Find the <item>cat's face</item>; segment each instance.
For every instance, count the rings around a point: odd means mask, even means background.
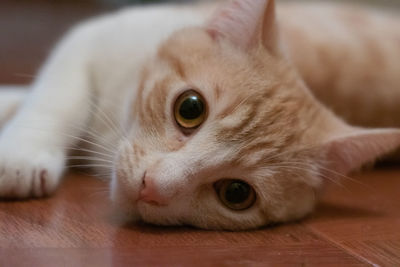
[[[116,157],[111,189],[116,206],[132,218],[163,225],[188,224],[209,229],[246,229],[258,227],[273,222],[281,222],[300,218],[311,211],[315,202],[315,192],[324,177],[345,174],[384,153],[393,149],[400,144],[400,133],[396,130],[380,130],[370,131],[349,127],[322,106],[313,98],[281,52],[277,38],[277,30],[273,19],[274,11],[273,0],[242,0],[232,2],[209,27],[181,30],[161,44],[156,54],[144,67],[137,92],[127,115],[131,120],[131,129],[127,140],[122,140]]]
[[[235,48],[227,43],[215,42],[207,32],[201,29],[191,29],[178,32],[162,45],[154,59],[146,66],[131,111],[134,122],[129,141],[124,143],[121,147],[116,169],[116,176],[113,182],[114,198],[119,199],[118,203],[148,222],[159,224],[189,224],[205,228],[246,229],[263,225],[267,223],[298,218],[311,211],[314,203],[314,188],[319,185],[318,166],[311,155],[301,148],[310,147],[304,134],[310,126],[310,122],[318,117],[318,107],[314,107],[313,101],[289,66],[282,59],[273,57],[265,50],[256,51],[250,55]],[[143,197],[143,190],[149,191],[150,197]]]

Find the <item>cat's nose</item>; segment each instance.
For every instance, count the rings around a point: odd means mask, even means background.
[[[139,194],[139,196],[138,200],[141,201],[151,204],[161,206],[166,206],[168,203],[168,199],[161,194],[155,183],[153,178],[145,173],[145,175],[143,179],[143,187]]]

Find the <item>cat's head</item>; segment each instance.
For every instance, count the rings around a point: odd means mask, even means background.
[[[265,0],[243,0],[233,2],[219,10],[205,27],[180,30],[174,34],[160,46],[156,55],[144,68],[136,97],[128,114],[133,119],[129,138],[121,143],[116,161],[112,187],[112,197],[120,208],[130,215],[148,222],[162,225],[187,224],[210,229],[246,229],[258,227],[270,223],[299,219],[313,210],[316,192],[324,179],[334,179],[395,148],[400,142],[400,133],[395,130],[362,130],[348,126],[315,100],[284,55],[275,18],[274,2]]]

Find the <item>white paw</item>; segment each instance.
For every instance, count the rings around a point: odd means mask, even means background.
[[[46,196],[54,192],[58,185],[64,168],[65,156],[62,150],[54,149],[42,146],[27,144],[24,142],[18,144],[15,142],[9,142],[5,146],[1,139],[0,144],[0,198],[16,198],[39,197]]]

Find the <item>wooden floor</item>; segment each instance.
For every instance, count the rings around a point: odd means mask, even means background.
[[[108,199],[106,183],[91,177],[75,174],[69,174],[57,194],[49,199],[18,202],[0,202],[0,266],[120,266],[143,265],[149,266],[172,265],[200,265],[229,266],[233,265],[264,266],[400,266],[400,170],[383,169],[356,176],[354,181],[344,181],[342,186],[330,185],[315,213],[304,221],[252,231],[238,232],[205,231],[186,227],[158,227],[140,224],[134,225],[126,225],[117,220]]]
[[[183,227],[168,228],[145,225],[126,225],[116,219],[109,202],[106,183],[87,176],[72,173],[67,175],[64,183],[56,195],[48,199],[17,202],[0,202],[0,266],[120,266],[143,265],[148,266],[171,265],[229,266],[233,265],[262,266],[400,266],[400,169],[386,168],[356,176],[354,181],[343,181],[342,186],[332,184],[327,188],[315,213],[303,221],[295,223],[239,233],[206,231]],[[72,24],[81,18],[103,12],[107,7],[82,2],[37,0],[33,1],[22,1],[1,0],[0,5],[0,84],[27,83],[34,77],[40,64],[60,35]]]

